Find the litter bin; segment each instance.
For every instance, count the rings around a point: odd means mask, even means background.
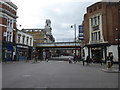
[[[107,68],[111,68],[111,61],[107,61]]]

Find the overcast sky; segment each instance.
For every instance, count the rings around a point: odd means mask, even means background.
[[[17,20],[18,29],[25,28],[25,29],[36,28],[44,28],[46,19],[50,19],[51,20],[52,28],[52,33],[54,37],[57,42],[60,41],[73,41],[74,39],[74,29],[71,29],[70,26],[74,24],[76,24],[77,26],[77,36],[78,34],[78,25],[83,24],[82,23],[84,14],[86,13],[86,7],[87,7],[100,0],[11,0],[18,8],[17,12],[17,16],[19,17]],[[18,26],[21,25],[21,28]]]

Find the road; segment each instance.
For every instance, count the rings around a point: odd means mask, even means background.
[[[51,60],[59,60],[62,61],[60,60],[67,61],[68,61],[69,58],[73,59],[73,56],[64,56],[62,55],[58,57],[52,57]]]
[[[106,65],[94,64],[94,65],[92,64],[88,66],[87,65],[83,66],[81,63],[73,64],[69,64],[68,62],[64,61],[51,61],[47,62],[43,61],[38,63],[33,63],[29,62],[27,63],[23,62],[19,62],[3,64],[3,88],[118,88],[118,73],[107,73],[102,71],[103,68],[106,68]]]

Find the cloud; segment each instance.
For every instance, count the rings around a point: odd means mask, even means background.
[[[20,17],[17,20],[18,27],[20,25],[22,25],[22,28],[44,28],[46,19],[50,19],[52,23],[52,30],[53,36],[54,36],[56,41],[60,41],[64,40],[67,41],[74,40],[74,29],[71,29],[70,26],[74,24],[78,24],[76,25],[82,24],[83,18],[84,15],[86,11],[86,7],[87,7],[97,1],[95,0],[10,0],[18,6],[18,10],[17,15]],[[78,28],[77,29],[78,31]]]

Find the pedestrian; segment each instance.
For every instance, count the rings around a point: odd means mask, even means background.
[[[82,59],[81,59],[83,63],[83,67],[85,64],[85,58],[83,56]]]
[[[34,62],[33,60],[34,63],[37,62],[38,56],[38,54],[36,50],[34,50],[33,52],[33,56]]]
[[[49,60],[49,51],[47,51],[46,54],[46,62],[50,61]]]
[[[80,60],[80,55],[76,55],[76,61],[79,62]]]
[[[68,59],[69,63],[72,63],[72,59],[69,57]]]
[[[73,59],[74,61],[74,65],[77,61],[77,56],[75,54]]]
[[[111,64],[111,68],[112,67],[114,62],[113,59],[113,54],[111,53],[110,52],[107,58],[109,62],[110,60]]]
[[[35,62],[39,61],[38,60],[38,55],[36,55],[35,58]]]
[[[102,66],[103,62],[103,59],[101,57],[100,59],[100,63]]]
[[[26,62],[29,62],[29,57],[27,55]]]
[[[92,62],[93,63],[97,62],[96,61],[95,55],[94,57],[93,55]]]
[[[43,52],[43,61],[46,61],[46,53],[44,49]]]
[[[89,65],[90,61],[90,56],[87,56],[86,61],[87,65]]]

